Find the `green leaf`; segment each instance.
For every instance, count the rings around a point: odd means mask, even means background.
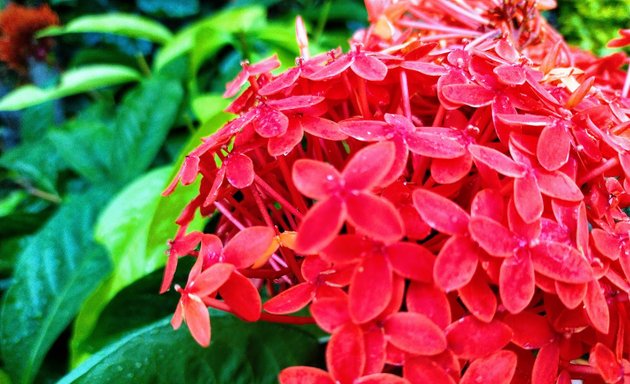
[[[184,208],[199,192],[199,181],[187,186],[179,185],[175,191],[167,197],[160,199],[150,226],[149,231],[147,245],[147,252],[150,253],[157,251],[165,253],[167,249],[167,241],[173,237],[179,227],[175,224],[175,220]],[[189,152],[200,144],[202,138],[211,135],[234,115],[223,112],[219,112],[203,124],[182,150],[175,164],[171,174],[169,180],[173,179],[184,161],[185,157]],[[197,228],[191,225],[188,230],[193,230]]]
[[[39,232],[30,239],[28,245],[18,257],[13,282],[4,298],[0,320],[0,347],[7,370],[16,383],[30,383],[34,378],[46,353],[59,335],[68,325],[77,312],[82,302],[110,270],[110,262],[103,248],[94,243],[91,236],[93,224],[102,205],[108,198],[109,192],[99,189],[71,197]]]
[[[154,68],[158,71],[168,63],[178,57],[187,53],[193,49],[195,43],[195,39],[199,31],[206,29],[212,29],[218,32],[218,36],[222,36],[239,32],[249,32],[258,30],[266,25],[266,13],[265,8],[258,6],[250,6],[239,8],[231,8],[214,14],[185,28],[176,34],[173,39],[163,46],[158,52],[154,61]],[[210,46],[214,43],[208,43]]]
[[[58,172],[65,167],[65,163],[58,153],[55,147],[47,137],[43,137],[37,140],[26,142],[8,150],[0,156],[0,166],[8,169],[12,171],[12,177],[24,184],[31,185],[51,193],[56,193],[56,184]]]
[[[137,7],[144,12],[155,16],[177,18],[194,15],[199,12],[199,0],[180,0],[176,1],[166,0],[136,0]]]
[[[118,383],[123,382],[146,383],[257,383],[264,384],[277,382],[277,374],[283,367],[313,363],[319,351],[319,346],[316,338],[296,327],[267,323],[245,323],[231,316],[211,311],[213,333],[210,347],[204,349],[196,344],[185,328],[174,332],[167,318],[131,332],[97,353],[61,380],[59,384],[74,383]]]
[[[158,294],[164,272],[164,267],[143,277],[122,289],[115,295],[100,313],[97,321],[91,332],[83,342],[82,349],[86,352],[93,354],[131,331],[148,325],[172,314],[177,305],[180,295],[172,291],[165,294]],[[186,282],[188,273],[194,263],[195,259],[191,257],[187,257],[180,260],[182,267],[177,270],[174,280],[183,284]]]
[[[117,109],[114,122],[107,117],[113,113],[108,105],[98,104],[76,119],[66,124],[60,129],[51,132],[50,136],[60,154],[73,169],[94,183],[112,182],[121,185],[135,178],[150,166],[163,143],[171,127],[174,123],[183,97],[183,90],[180,83],[175,80],[154,77],[144,81],[126,95]]]
[[[56,36],[74,33],[108,33],[133,38],[145,39],[156,43],[163,44],[169,41],[172,37],[171,32],[161,24],[148,18],[132,14],[118,13],[107,13],[109,14],[86,15],[75,18],[63,26],[55,26],[49,27],[37,33],[37,37]]]
[[[0,99],[0,111],[13,111],[22,109],[49,101],[103,87],[121,84],[140,80],[141,76],[137,71],[126,66],[114,65],[91,65],[69,70],[62,76],[60,82],[56,87],[43,89],[32,85],[27,85],[16,89]]]
[[[208,120],[218,114],[226,108],[229,104],[229,100],[224,99],[221,95],[217,94],[205,94],[197,97],[192,100],[192,108],[195,115],[202,123]]]
[[[153,271],[163,265],[165,261],[165,253],[155,250],[151,253],[147,252],[147,238],[150,224],[161,197],[160,193],[166,182],[171,172],[171,167],[164,167],[152,171],[133,182],[115,196],[109,203],[99,217],[95,229],[95,239],[108,250],[114,266],[112,273],[96,290],[83,305],[75,322],[71,344],[73,360],[79,361],[85,351],[82,344],[91,333],[101,311],[115,294],[129,284]]]
[[[180,83],[174,80],[156,77],[142,83],[140,87],[130,92],[119,107],[116,122],[116,135],[113,139],[113,150],[112,155],[113,167],[111,176],[121,180],[129,181],[147,169],[154,159],[176,119],[183,97],[183,89]]]
[[[191,52],[191,73],[195,75],[205,60],[216,55],[224,46],[230,42],[231,36],[224,31],[216,29],[213,25],[213,27],[208,27],[200,28],[195,35],[194,40],[193,48]]]

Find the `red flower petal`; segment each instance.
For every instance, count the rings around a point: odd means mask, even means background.
[[[347,69],[351,65],[354,60],[353,56],[349,54],[343,54],[334,61],[313,74],[309,74],[307,77],[312,80],[318,81],[332,78],[338,75]]]
[[[588,283],[587,291],[584,302],[586,313],[592,324],[595,329],[604,334],[608,334],[610,323],[610,313],[606,299],[602,288],[596,280],[593,280]]]
[[[226,168],[226,177],[231,185],[238,189],[243,189],[251,185],[254,179],[253,161],[247,156],[241,153],[235,153],[227,157],[224,165]]]
[[[621,254],[622,250],[616,235],[607,232],[598,228],[594,228],[591,232],[592,239],[596,249],[606,256],[612,260],[617,260]]]
[[[493,71],[501,82],[508,85],[520,85],[524,84],[526,80],[525,71],[521,66],[517,65],[509,65],[502,65],[494,68]]]
[[[248,71],[245,69],[241,70],[234,79],[226,84],[226,90],[223,94],[223,98],[230,98],[234,96],[239,92],[241,87],[247,82],[249,75]]]
[[[469,228],[471,237],[487,252],[491,255],[499,257],[507,257],[512,256],[519,245],[519,241],[512,233],[512,232],[499,223],[491,219],[484,217],[472,217],[469,223]]]
[[[532,375],[532,384],[545,384],[547,383],[554,384],[558,375],[558,369],[560,353],[560,350],[558,342],[552,342],[540,348],[533,366]]]
[[[495,320],[489,323],[485,323],[472,316],[466,316],[447,327],[446,334],[450,350],[462,359],[474,359],[488,355],[499,350],[509,343],[512,337],[512,331],[507,325],[500,321]]]
[[[303,130],[314,136],[329,140],[343,140],[347,138],[347,135],[342,132],[340,125],[333,121],[319,117],[307,115],[303,115],[297,118],[298,122],[300,123]]]
[[[404,61],[401,65],[401,67],[406,69],[427,75],[432,76],[438,76],[445,75],[448,71],[445,67],[435,64],[427,62],[417,61]]]
[[[257,75],[266,73],[278,68],[281,64],[276,54],[275,54],[258,62],[250,65],[248,65],[248,70],[249,74],[253,75]]]
[[[270,138],[267,145],[268,151],[271,156],[280,156],[288,154],[294,147],[300,143],[303,137],[303,131],[299,124],[299,120],[293,118],[289,120],[289,124],[287,130],[284,135],[282,135]]]
[[[298,79],[301,73],[300,68],[296,67],[289,69],[281,74],[275,78],[270,82],[261,87],[258,93],[264,96],[271,95],[279,92],[289,87],[295,83]]]
[[[521,348],[526,349],[537,349],[548,344],[554,340],[555,336],[547,318],[541,315],[525,311],[517,314],[508,314],[502,320],[512,329],[513,333],[512,342]]]
[[[367,193],[350,194],[346,200],[348,221],[361,233],[375,240],[390,243],[399,240],[404,234],[404,225],[400,216],[394,205],[387,199]]]
[[[465,153],[463,156],[451,159],[442,159],[434,158],[431,163],[431,175],[436,182],[443,184],[452,184],[464,178],[470,171],[472,167],[473,159],[469,153]]]
[[[593,280],[593,272],[589,264],[583,256],[576,250],[572,247],[559,243],[544,241],[531,248],[531,253],[534,269],[538,272],[553,279],[569,283],[584,283]]]
[[[386,362],[386,349],[387,343],[382,327],[371,327],[368,331],[364,331],[364,340],[366,355],[366,365],[363,374],[368,375],[380,373],[383,369]]]
[[[281,384],[335,384],[334,380],[330,376],[327,372],[317,368],[300,366],[296,366],[287,368],[281,371],[278,378]]]
[[[287,131],[289,120],[287,116],[281,112],[262,103],[258,108],[256,116],[253,122],[256,131],[261,137],[268,138],[282,135]]]
[[[469,151],[475,160],[504,175],[510,177],[518,178],[524,176],[526,171],[524,167],[502,153],[489,147],[473,144],[468,146]]]
[[[469,216],[464,210],[452,201],[442,196],[430,191],[422,189],[418,189],[413,192],[412,198],[414,206],[424,221],[431,227],[440,232],[451,235],[468,233],[468,226]]]
[[[391,127],[388,123],[382,121],[362,120],[356,120],[352,119],[350,120],[346,120],[339,123],[341,131],[349,136],[362,141],[376,141],[389,139],[394,133]]]
[[[299,227],[295,245],[295,251],[304,254],[312,254],[316,253],[328,245],[334,238],[342,227],[347,215],[346,206],[337,196],[320,201],[311,208],[303,219]]]
[[[438,364],[434,361],[425,357],[415,357],[406,361],[403,370],[404,377],[414,384],[422,384],[426,383],[437,384],[456,384],[452,377]]]
[[[219,289],[227,280],[231,275],[234,270],[234,266],[232,264],[222,263],[218,263],[211,266],[196,277],[193,283],[188,286],[189,291],[202,298],[209,295]]]
[[[569,134],[563,126],[559,124],[553,124],[544,128],[540,134],[537,146],[537,157],[541,165],[547,170],[552,171],[559,169],[568,161],[571,143]]]
[[[262,309],[262,305],[260,297],[256,288],[249,279],[235,271],[219,290],[220,295],[236,316],[247,321],[257,321],[260,317]]]
[[[476,273],[471,281],[467,284],[459,289],[459,297],[470,312],[473,315],[482,321],[487,322],[491,321],[495,314],[497,306],[497,302],[495,294],[489,286],[482,274]]]
[[[240,231],[225,245],[223,252],[225,262],[233,264],[237,269],[246,268],[250,266],[269,249],[273,242],[275,237],[275,232],[272,228],[260,226],[253,226]]]
[[[536,126],[546,126],[554,122],[555,118],[548,116],[537,115],[531,114],[500,114],[496,116],[501,121],[510,125],[514,125],[519,126],[519,125]]]
[[[179,257],[187,254],[196,248],[201,240],[202,234],[199,232],[192,232],[188,234],[184,234],[185,230],[178,232],[178,233],[176,238],[170,243],[170,247],[168,253],[168,258],[165,269],[163,280],[160,289],[160,293],[164,293],[169,289],[175,274]]]
[[[555,286],[558,297],[567,308],[571,309],[575,309],[581,304],[585,297],[587,289],[587,284],[584,283],[580,284],[573,284],[565,283],[560,281],[556,281]]]
[[[555,198],[568,201],[573,201],[577,202],[581,201],[584,197],[580,189],[572,179],[561,171],[545,172],[539,171],[536,176],[537,182],[541,192],[546,195]]]
[[[471,216],[484,216],[497,222],[502,222],[505,216],[505,206],[503,197],[499,191],[494,189],[483,189],[476,194],[471,204]]]
[[[441,92],[444,97],[449,101],[453,103],[466,105],[474,107],[482,107],[491,104],[495,96],[495,92],[475,84],[455,84],[451,85],[442,86]]]
[[[337,297],[332,297],[316,298],[311,305],[310,308],[311,313],[317,324],[322,330],[331,333],[338,327],[351,321],[348,308],[348,298],[344,291],[344,294]]]
[[[325,248],[320,252],[320,256],[327,261],[340,265],[348,265],[360,261],[372,251],[374,247],[374,242],[362,236],[356,235],[345,234],[338,236]]]
[[[423,156],[440,159],[452,159],[462,157],[466,152],[465,147],[458,141],[454,139],[447,133],[452,130],[445,128],[441,128],[442,133],[439,128],[434,128],[430,130],[421,128],[417,131],[406,135],[405,137],[410,151]]]
[[[406,296],[406,304],[409,311],[422,314],[426,316],[436,324],[442,328],[446,328],[451,322],[451,313],[448,298],[444,292],[432,284],[420,283],[412,282],[409,286]]]
[[[596,368],[605,382],[613,384],[619,382],[623,379],[624,373],[623,367],[618,361],[614,353],[602,343],[597,343],[592,349],[589,358],[590,365]]]
[[[470,238],[456,235],[448,239],[440,251],[435,262],[434,271],[433,276],[436,284],[447,292],[460,288],[467,284],[472,278],[477,268],[479,251],[477,246]]]
[[[318,161],[307,159],[300,159],[293,164],[292,180],[296,187],[300,192],[308,197],[316,199],[321,199],[328,196],[333,191],[339,188],[340,178],[339,172],[330,164]]]
[[[517,357],[515,353],[511,351],[499,351],[489,356],[473,361],[465,373],[460,382],[462,384],[474,384],[478,383],[491,384],[510,384],[516,370],[517,361]]]
[[[395,158],[395,147],[393,143],[389,142],[382,142],[370,145],[358,151],[345,166],[342,172],[342,176],[346,184],[346,188],[350,190],[368,190],[378,185],[391,168]]]
[[[331,376],[338,382],[345,384],[351,384],[356,379],[361,376],[365,366],[365,350],[362,332],[358,326],[350,323],[337,328],[330,338],[326,351],[326,362]]]
[[[534,296],[535,290],[535,280],[534,267],[528,254],[524,252],[516,254],[512,257],[505,259],[501,265],[499,281],[499,290],[503,305],[511,313],[518,313],[528,306]]]
[[[183,317],[195,341],[206,348],[210,343],[211,334],[209,313],[207,308],[204,303],[199,300],[193,298],[189,298],[183,301]]]
[[[392,272],[388,263],[384,256],[380,255],[371,255],[366,257],[363,261],[356,269],[351,282],[349,290],[349,304],[350,314],[354,322],[359,324],[364,323],[373,319],[380,315],[388,305],[392,297],[393,287]]]
[[[431,282],[433,274],[433,265],[436,257],[424,247],[418,244],[409,242],[398,242],[387,247],[387,257],[394,271],[404,278],[424,282]]]
[[[304,109],[315,106],[325,100],[324,96],[304,95],[300,95],[296,96],[291,96],[280,99],[274,100],[270,100],[266,101],[266,104],[280,111],[292,111]]]
[[[527,223],[531,223],[539,219],[542,215],[544,207],[542,197],[535,177],[528,173],[522,178],[518,178],[514,180],[514,201],[516,209],[523,220]]]
[[[427,317],[419,313],[405,312],[399,312],[388,317],[384,322],[385,332],[393,345],[409,353],[424,355],[435,355],[441,353],[446,349],[447,345],[446,339],[443,331]]]
[[[371,81],[380,81],[384,79],[387,74],[387,66],[379,60],[371,56],[368,56],[364,54],[358,54],[351,65],[351,69],[360,77],[366,80]]]
[[[353,384],[410,384],[408,380],[392,374],[384,373],[376,373],[378,374],[373,374],[359,378],[359,379],[355,380]]]
[[[287,314],[296,312],[306,306],[313,299],[315,292],[315,288],[313,284],[309,283],[300,283],[280,293],[269,300],[263,305],[263,308],[266,312],[274,314]]]

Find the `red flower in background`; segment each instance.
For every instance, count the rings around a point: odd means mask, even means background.
[[[0,61],[4,62],[11,68],[18,71],[24,71],[29,57],[33,57],[39,60],[44,59],[47,53],[52,47],[52,40],[46,38],[36,40],[34,36],[36,32],[49,26],[59,24],[59,20],[57,14],[53,12],[46,3],[36,8],[30,8],[19,5],[10,2],[5,9],[0,12]]]
[[[630,135],[627,72],[619,68],[626,59],[622,52],[600,60],[569,47],[539,15],[550,3],[517,1],[504,2],[435,0],[422,2],[367,1],[371,25],[355,35],[350,53],[332,51],[310,58],[304,26],[298,21],[297,31],[301,57],[294,68],[276,76],[269,72],[279,66],[275,56],[256,64],[243,63],[243,70],[225,92],[232,97],[249,84],[227,109],[239,115],[191,152],[166,195],[180,183],[190,185],[201,173],[199,193],[178,217],[179,232],[171,244],[162,291],[169,289],[179,256],[198,257],[185,288],[175,286],[181,297],[172,325],[185,321],[197,341],[206,346],[210,340],[208,306],[227,311],[249,321],[264,320],[295,324],[314,323],[331,336],[326,347],[326,368],[290,367],[280,372],[280,383],[532,383],[629,382],[630,282]],[[217,215],[211,233],[185,232],[197,209],[204,216]],[[270,297],[261,308],[261,293]]]

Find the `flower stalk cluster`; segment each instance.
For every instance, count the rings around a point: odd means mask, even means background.
[[[630,217],[630,106],[627,58],[622,52],[601,59],[567,45],[539,13],[554,4],[548,1],[366,1],[371,25],[353,36],[349,53],[336,50],[309,58],[305,29],[298,18],[297,36],[302,55],[294,67],[276,76],[270,72],[280,65],[275,56],[255,64],[243,63],[243,71],[227,86],[226,97],[237,96],[227,110],[238,116],[192,150],[166,194],[180,184],[189,185],[200,177],[200,190],[178,218],[180,230],[172,241],[162,291],[169,290],[179,257],[196,257],[186,287],[174,287],[182,296],[172,323],[177,328],[184,321],[200,345],[210,344],[210,321],[206,306],[225,310],[247,321],[261,320],[297,324],[314,323],[331,335],[326,350],[327,371],[311,367],[291,367],[280,372],[280,383],[570,383],[572,379],[611,383],[630,383]],[[187,230],[195,212],[216,217],[212,234]],[[263,304],[261,294],[272,297]]]

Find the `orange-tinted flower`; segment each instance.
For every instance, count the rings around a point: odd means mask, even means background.
[[[49,26],[59,24],[59,20],[57,14],[51,10],[49,6],[44,4],[36,8],[30,8],[11,3],[0,13],[0,60],[6,63],[9,67],[19,71],[24,71],[28,57],[34,57],[37,59],[43,59],[51,47],[52,41],[46,38],[38,40],[34,38],[35,33],[40,30]]]

